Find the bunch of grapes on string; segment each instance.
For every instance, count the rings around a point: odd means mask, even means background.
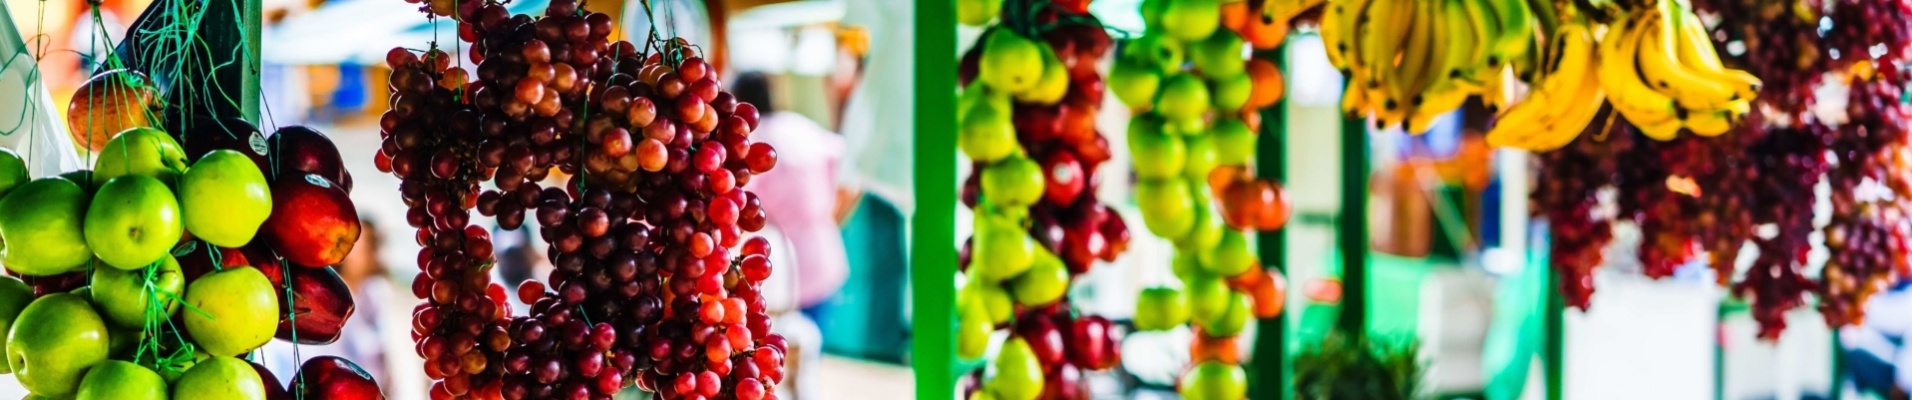
[[[430,150],[431,161],[421,161],[433,175],[398,174],[408,182],[454,181],[426,194],[417,224],[439,229],[430,196],[453,197],[453,220],[474,208],[511,230],[535,217],[555,270],[543,281],[529,281],[516,288],[518,299],[532,306],[529,315],[513,317],[474,303],[478,319],[449,314],[481,298],[504,307],[506,289],[474,276],[452,285],[430,284],[433,300],[419,311],[420,348],[434,383],[433,398],[604,398],[632,384],[667,398],[775,398],[771,388],[781,380],[785,340],[771,331],[760,286],[771,272],[767,240],[742,236],[766,224],[761,200],[741,187],[776,164],[776,150],[748,138],[760,118],[754,107],[723,91],[715,69],[700,57],[701,49],[681,39],[660,39],[655,31],[642,45],[610,40],[610,17],[581,10],[573,0],[550,2],[543,18],[509,14],[501,4],[458,5],[449,10],[427,6],[439,15],[456,12],[461,39],[471,44],[472,69],[434,65],[456,90],[444,97],[460,107],[445,122],[411,116],[423,126],[448,126],[452,132],[435,138],[458,144]],[[433,267],[458,254],[440,247],[420,260],[428,275],[437,276]],[[450,372],[444,353],[457,354],[466,374]],[[482,260],[465,262],[481,275],[490,263],[488,250]],[[490,243],[481,230],[471,230],[464,243]],[[491,181],[491,189],[477,189],[479,180]],[[461,331],[483,332],[468,341]],[[390,156],[395,172],[401,157]]]
[[[1836,160],[1825,176],[1834,188],[1857,188],[1861,190],[1832,190],[1832,217],[1824,232],[1830,258],[1822,270],[1817,292],[1821,296],[1818,308],[1828,324],[1841,325],[1863,322],[1863,300],[1912,272],[1912,265],[1902,259],[1912,238],[1912,221],[1905,215],[1912,207],[1912,172],[1907,171],[1908,131],[1907,122],[1912,110],[1905,102],[1907,48],[1912,46],[1912,3],[1901,1],[1834,1],[1827,17],[1834,27],[1823,34],[1825,52],[1832,60],[1829,69],[1848,86],[1844,120],[1830,128],[1836,133],[1828,146]]]
[[[1537,214],[1546,220],[1549,232],[1551,263],[1559,278],[1559,288],[1569,306],[1585,309],[1589,306],[1593,289],[1593,270],[1604,263],[1604,249],[1612,237],[1612,216],[1603,214],[1597,193],[1619,178],[1618,154],[1625,154],[1633,148],[1636,134],[1624,124],[1609,125],[1593,123],[1570,144],[1555,151],[1536,154],[1540,165],[1536,178],[1536,187],[1529,197]]]

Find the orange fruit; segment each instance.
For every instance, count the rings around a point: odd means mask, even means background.
[[[1210,337],[1198,330],[1191,344],[1191,358],[1194,363],[1213,361],[1233,365],[1240,365],[1240,353],[1237,337],[1233,336],[1223,337]]]
[[[1285,88],[1281,72],[1270,60],[1256,58],[1249,61],[1246,70],[1250,77],[1253,85],[1246,108],[1257,109],[1273,105],[1283,97]]]

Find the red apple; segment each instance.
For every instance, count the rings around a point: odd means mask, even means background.
[[[1096,132],[1093,136],[1092,140],[1074,143],[1074,152],[1086,170],[1093,170],[1102,163],[1109,160],[1111,157],[1110,148],[1106,138],[1100,132]]]
[[[351,361],[336,356],[320,356],[309,359],[302,364],[288,388],[288,392],[295,393],[301,398],[307,400],[381,400],[385,398],[373,377]]]
[[[1058,138],[1061,133],[1062,122],[1060,107],[1052,105],[1033,105],[1019,104],[1014,107],[1012,115],[1012,121],[1016,129],[1019,141],[1023,143],[1043,143]]]
[[[196,241],[186,246],[191,246],[191,250],[180,256],[176,257],[186,280],[190,282],[206,274],[219,269],[251,265],[248,258],[240,249],[226,248],[220,248]],[[218,255],[213,255],[212,249],[218,249]],[[279,278],[268,273],[268,279]],[[215,257],[218,261],[215,266]]]
[[[339,338],[343,327],[355,310],[355,303],[347,283],[330,267],[318,268],[296,268],[292,270],[292,278],[289,283],[294,299],[288,304],[282,302],[282,315],[275,337],[300,344],[319,345],[330,344]]]
[[[1103,252],[1097,255],[1105,261],[1114,261],[1116,257],[1128,248],[1130,240],[1130,233],[1125,221],[1118,215],[1112,213],[1109,217],[1104,219],[1100,227],[1103,238],[1107,244]]]
[[[1082,371],[1075,365],[1065,363],[1057,366],[1046,374],[1041,398],[1047,400],[1085,400],[1089,398],[1087,391],[1083,386],[1083,380]]]
[[[360,222],[356,208],[344,190],[324,177],[314,174],[282,175],[271,187],[274,213],[265,221],[262,230],[273,250],[287,261],[306,267],[321,267],[340,263],[352,249],[360,234]]]
[[[217,118],[201,115],[186,123],[168,127],[168,131],[181,136],[179,141],[184,147],[188,159],[197,160],[202,156],[214,150],[223,149],[233,150],[247,156],[263,173],[268,174],[272,171],[267,141],[256,126],[249,122],[237,117],[227,117]]]
[[[75,92],[69,104],[66,123],[74,144],[83,149],[96,152],[102,150],[110,139],[127,129],[143,127],[153,127],[154,110],[160,96],[152,81],[143,73],[129,69],[117,69],[103,72],[87,80]]]
[[[1043,365],[1054,365],[1062,362],[1065,357],[1063,334],[1050,318],[1044,318],[1031,314],[1028,318],[1023,318],[1016,322],[1015,333],[1027,342],[1039,362]]]
[[[349,181],[339,152],[333,141],[318,131],[302,126],[288,126],[280,129],[267,139],[268,149],[277,161],[272,171],[267,171],[269,178],[291,175],[316,174],[340,185],[346,192],[350,191]]]
[[[50,294],[68,292],[86,286],[88,282],[88,275],[83,271],[78,271],[46,276],[29,276],[7,269],[7,275],[19,277],[33,289],[35,298]]]
[[[1065,103],[1058,106],[1059,110],[1058,114],[1059,124],[1057,139],[1066,143],[1078,145],[1094,141],[1096,135],[1095,120],[1096,108]]]
[[[280,386],[279,379],[268,369],[259,363],[250,361],[248,362],[259,376],[260,380],[263,385],[266,396],[264,400],[293,400],[294,398],[284,388]]]
[[[1052,151],[1047,157],[1042,158],[1041,163],[1045,177],[1044,199],[1053,204],[1073,204],[1078,197],[1082,195],[1087,181],[1087,177],[1077,157],[1069,152],[1065,151]]]

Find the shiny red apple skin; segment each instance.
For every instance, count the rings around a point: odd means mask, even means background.
[[[266,395],[265,400],[294,400],[294,398],[285,388],[280,386],[279,379],[268,369],[257,362],[248,361],[248,364],[250,364],[261,379]]]
[[[88,275],[83,271],[77,271],[47,276],[29,276],[10,270],[6,271],[9,276],[19,277],[33,289],[35,298],[50,294],[68,292],[86,286],[88,282]]]
[[[267,242],[277,254],[293,264],[314,268],[337,264],[351,251],[362,231],[357,210],[344,189],[324,177],[314,174],[282,175],[271,187],[274,211],[261,228]]]
[[[1026,341],[1040,363],[1044,365],[1054,365],[1064,360],[1066,354],[1063,333],[1051,319],[1044,317],[1040,314],[1033,314],[1028,318],[1022,318],[1016,322],[1015,333]]]
[[[1041,399],[1050,400],[1088,400],[1087,391],[1083,386],[1083,371],[1075,365],[1065,363],[1055,366],[1046,374]]]
[[[288,126],[279,129],[267,139],[267,147],[277,161],[272,171],[266,171],[268,177],[294,176],[306,173],[316,174],[342,186],[346,191],[350,192],[349,179],[340,154],[334,142],[322,133],[304,126]]]
[[[385,398],[377,382],[364,370],[350,361],[343,358],[332,356],[320,356],[309,359],[303,363],[290,383],[287,391],[293,393],[306,400],[381,400]]]
[[[1053,204],[1072,204],[1083,193],[1087,183],[1087,175],[1077,157],[1068,151],[1053,151],[1041,160],[1041,164],[1045,177],[1044,199]]]
[[[282,303],[282,316],[275,338],[308,345],[323,345],[335,342],[341,335],[343,327],[355,311],[355,303],[347,283],[330,267],[318,268],[294,268],[289,283],[294,298],[289,304]]]

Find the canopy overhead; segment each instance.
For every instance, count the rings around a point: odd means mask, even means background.
[[[288,19],[279,24],[266,27],[262,35],[262,61],[268,64],[338,64],[343,63],[374,64],[383,62],[385,54],[393,47],[423,49],[436,39],[447,52],[460,50],[455,23],[448,18],[427,19],[418,9],[419,5],[393,0],[334,0],[309,13]],[[506,6],[511,13],[541,14],[549,0],[516,0]]]

